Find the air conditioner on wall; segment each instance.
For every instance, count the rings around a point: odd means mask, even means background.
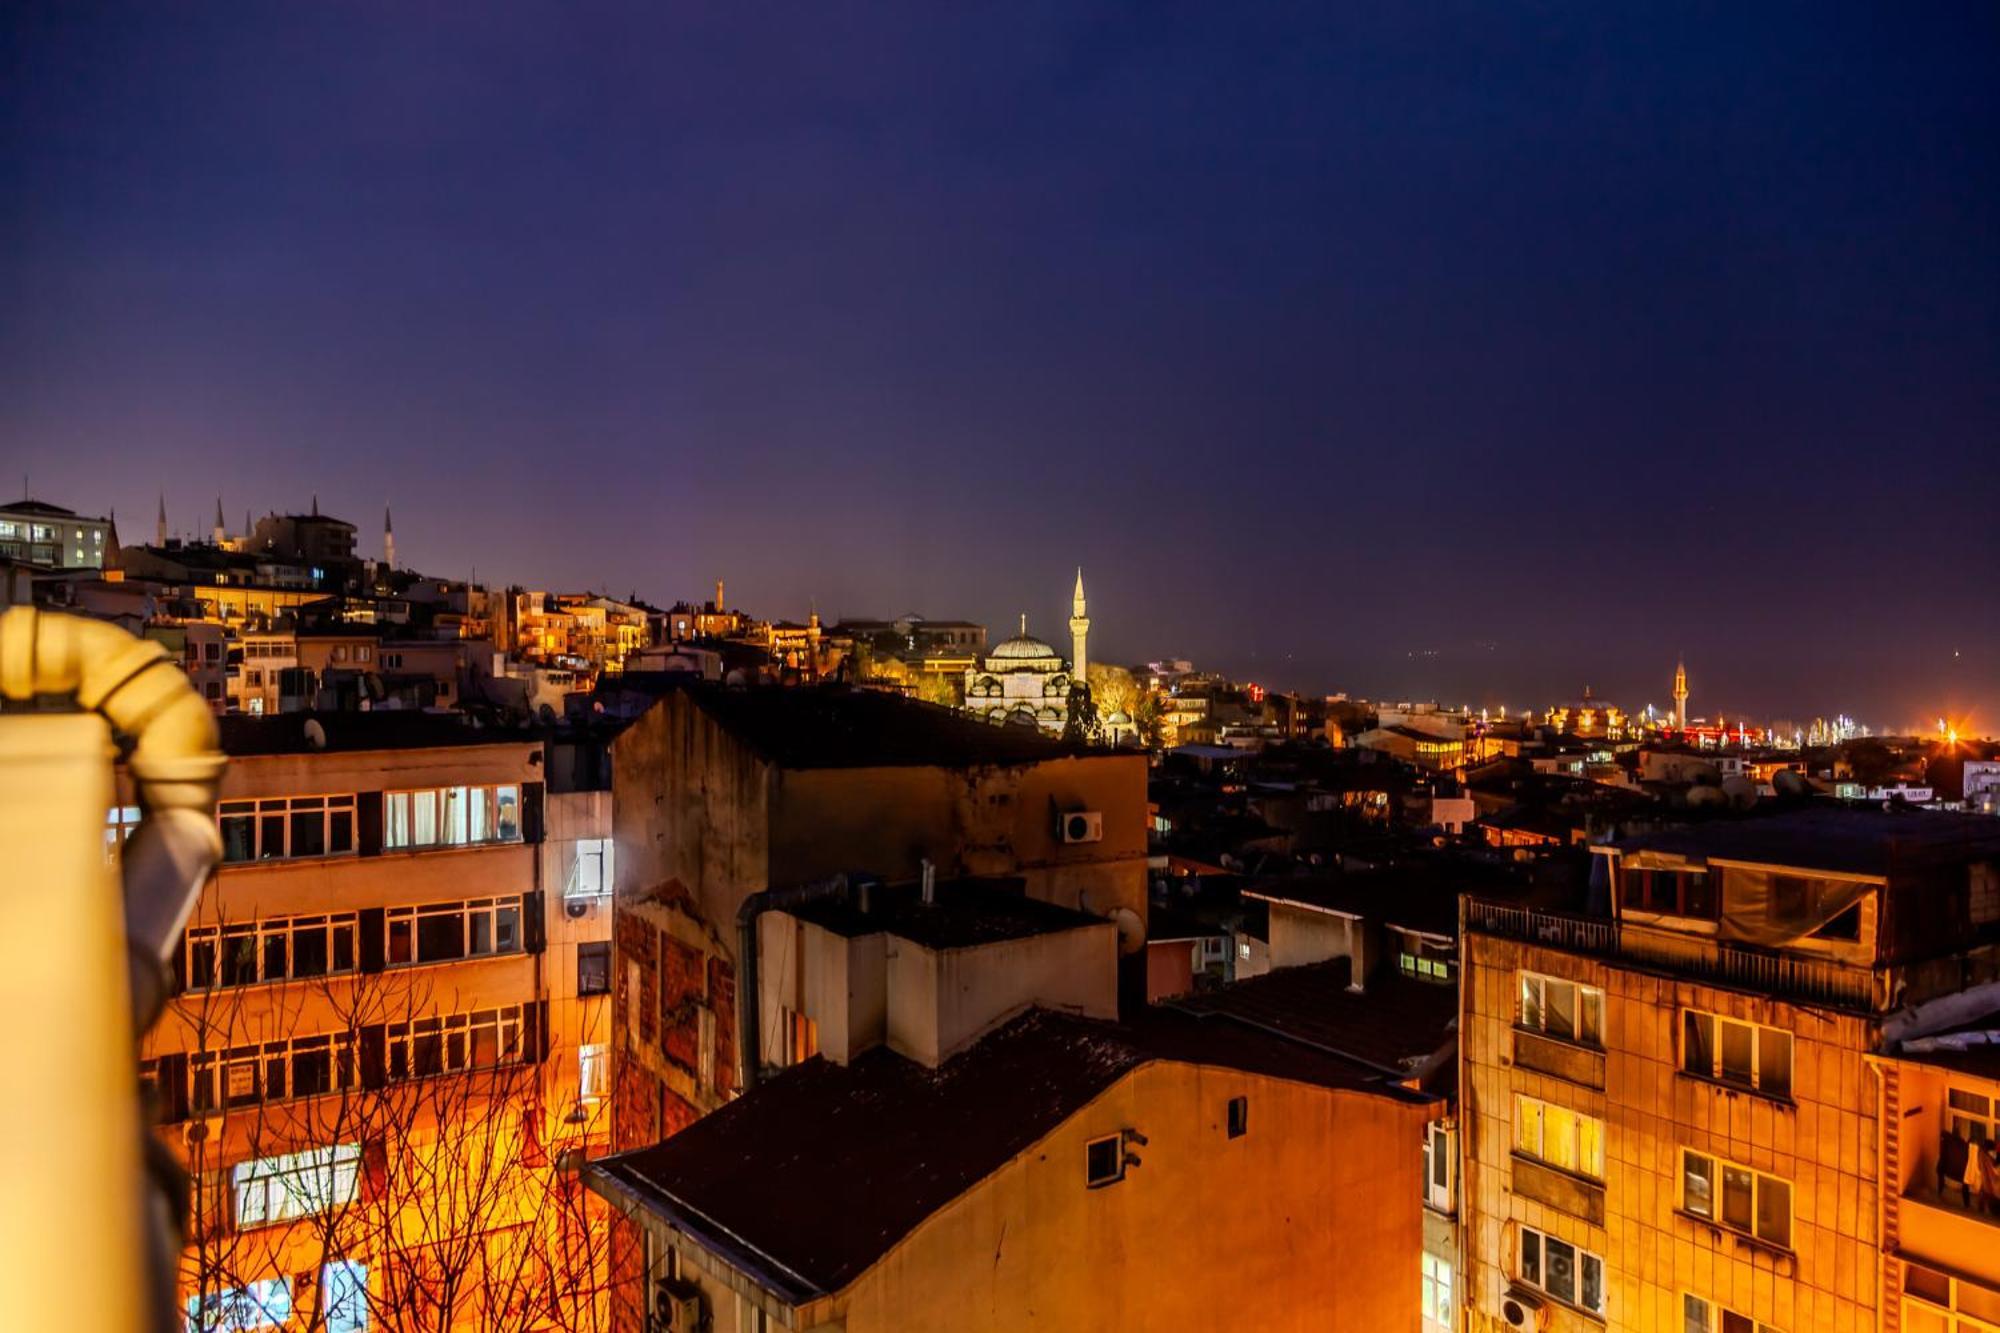
[[[1059,816],[1058,834],[1061,842],[1067,844],[1095,843],[1103,839],[1103,816],[1101,812],[1091,811],[1068,811]]]
[[[1531,1292],[1517,1286],[1509,1288],[1504,1294],[1501,1303],[1501,1317],[1507,1327],[1518,1330],[1539,1330],[1546,1327],[1548,1313],[1544,1300],[1539,1294]]]
[[[700,1291],[693,1284],[672,1279],[659,1279],[653,1285],[653,1303],[648,1333],[700,1333],[705,1324]]]

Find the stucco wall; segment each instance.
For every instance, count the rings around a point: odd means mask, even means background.
[[[886,939],[888,1042],[891,1048],[912,1059],[933,1066],[970,1045],[982,1035],[1032,1005],[1104,1019],[1117,1018],[1115,926],[1107,923],[967,948],[935,951],[894,935]]]
[[[1363,970],[1356,956],[1359,936],[1358,924],[1346,917],[1273,903],[1269,913],[1268,967],[1279,968],[1307,965],[1342,957],[1356,959],[1355,980],[1363,980]]]
[[[831,1324],[852,1333],[913,1329],[989,1330],[1246,1328],[1343,1333],[1415,1333],[1419,1326],[1418,1296],[1420,1127],[1431,1108],[1218,1069],[1162,1063],[1136,1070],[1036,1145],[918,1228],[844,1293],[801,1309],[800,1328]],[[1085,1144],[1128,1127],[1149,1139],[1123,1181],[1094,1190],[1085,1184]],[[1226,1138],[1226,1104],[1237,1095],[1248,1097],[1249,1133]]]

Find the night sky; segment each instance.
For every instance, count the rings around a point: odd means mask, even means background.
[[[149,539],[161,489],[176,529],[206,534],[218,490],[230,518],[308,504],[358,520],[372,552],[384,501],[395,504],[400,555],[425,571],[675,600],[728,578],[730,600],[764,616],[924,614],[1030,625],[1058,642],[1074,565],[1086,567],[1100,658],[1182,656],[1282,686],[1537,707],[1582,692],[1664,706],[1676,653],[1688,656],[1698,714],[1854,712],[1881,726],[1951,711],[2000,730],[2000,14],[1991,3],[1739,5],[1062,4],[876,5],[7,5],[0,24],[0,463],[44,499],[118,517],[126,540]]]

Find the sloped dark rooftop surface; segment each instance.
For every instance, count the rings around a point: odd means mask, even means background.
[[[2000,818],[1932,811],[1891,811],[1825,806],[1713,822],[1638,836],[1615,844],[1619,852],[1653,851],[1698,860],[1718,860],[1866,875],[1888,875],[1896,866],[1929,865],[2000,855]]]
[[[855,899],[830,899],[787,909],[792,915],[843,936],[854,937],[883,931],[934,949],[959,948],[1107,924],[1106,919],[1027,897],[1019,879],[958,879],[936,884],[933,902],[925,905],[916,886],[902,885],[875,889],[869,911],[861,911]]]
[[[369,712],[289,713],[263,717],[227,716],[218,719],[222,750],[231,757],[312,753],[318,748],[328,752],[414,749],[533,742],[538,738],[529,732],[488,726],[473,726],[463,715],[402,710],[378,710]],[[307,742],[306,721],[317,719],[327,742],[321,748]]]
[[[779,1076],[658,1145],[593,1162],[588,1174],[675,1221],[794,1302],[843,1288],[931,1215],[1025,1150],[1129,1072],[1158,1059],[1230,1068],[1415,1103],[1428,1099],[1380,1083],[1352,1065],[1247,1029],[1156,1010],[1136,1024],[1113,1024],[1032,1010],[934,1071],[880,1048],[843,1067],[818,1057]]]
[[[1527,886],[1510,867],[1473,861],[1455,862],[1413,861],[1377,869],[1262,878],[1243,887],[1247,896],[1349,914],[1374,923],[1448,937],[1457,935],[1458,895],[1467,891],[1503,899]]]
[[[1173,1001],[1174,1007],[1196,1014],[1224,1017],[1400,1075],[1444,1046],[1457,1017],[1457,986],[1421,981],[1388,970],[1362,994],[1349,991],[1350,965],[1344,958],[1323,963],[1287,968]]]
[[[730,688],[690,685],[691,696],[707,714],[766,758],[786,768],[812,768],[1005,765],[1026,764],[1073,755],[1108,752],[1067,745],[1026,727],[992,725],[945,708],[885,693],[838,686]]]

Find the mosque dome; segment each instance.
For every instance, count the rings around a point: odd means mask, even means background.
[[[1010,638],[995,646],[988,654],[989,658],[1002,660],[1021,661],[1048,659],[1057,659],[1058,655],[1051,645],[1030,635],[1022,634]]]

